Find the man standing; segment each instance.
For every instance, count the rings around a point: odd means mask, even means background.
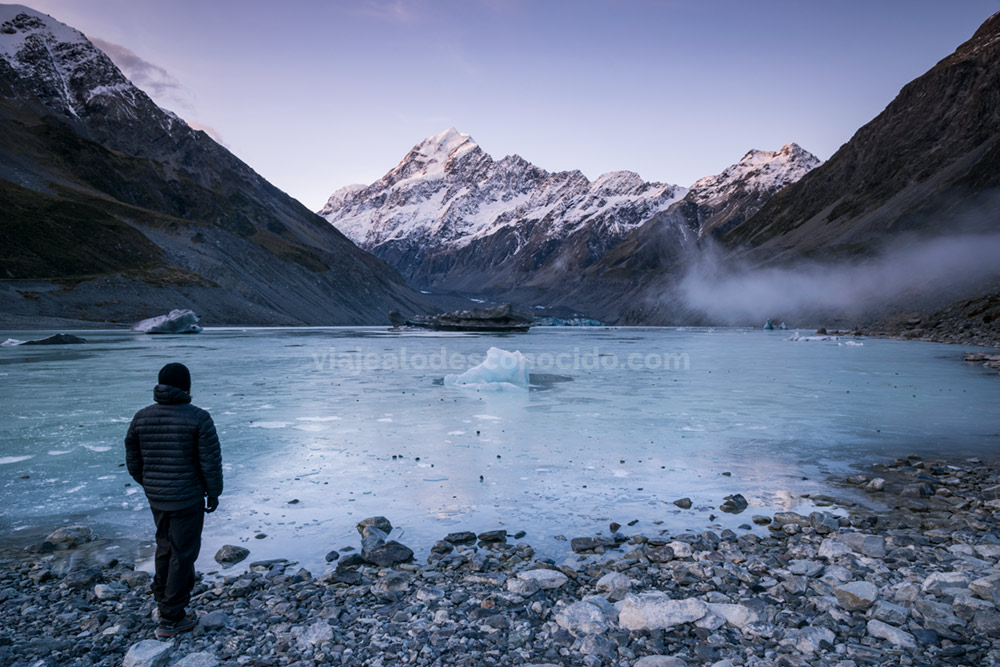
[[[154,393],[155,403],[139,411],[132,420],[125,439],[127,469],[132,477],[143,487],[152,512],[156,529],[155,574],[151,588],[159,609],[160,621],[155,634],[162,639],[193,629],[197,623],[197,615],[185,612],[195,581],[195,563],[200,550],[204,514],[215,511],[223,488],[221,453],[215,426],[209,413],[191,404],[189,369],[180,363],[169,363],[160,370]]]

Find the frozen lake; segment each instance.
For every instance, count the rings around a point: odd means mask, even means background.
[[[247,544],[254,559],[280,556],[297,559],[316,572],[329,549],[360,545],[354,524],[369,514],[387,515],[421,559],[434,540],[455,529],[527,531],[526,540],[544,554],[557,556],[569,550],[556,536],[592,535],[612,522],[640,521],[633,530],[702,530],[713,524],[736,529],[754,514],[807,505],[798,494],[827,492],[824,476],[858,464],[915,453],[926,456],[994,456],[1000,442],[1000,377],[960,358],[971,348],[873,339],[847,346],[846,341],[788,341],[789,332],[731,329],[540,328],[515,336],[390,332],[383,328],[319,328],[315,329],[209,329],[195,336],[150,336],[121,331],[74,332],[91,342],[77,346],[0,348],[0,539],[84,519],[104,533],[146,540],[153,532],[145,498],[122,467],[124,433],[133,414],[151,401],[157,370],[168,361],[181,361],[192,369],[194,403],[213,412],[222,442],[227,487],[218,513],[208,516],[200,569],[216,569],[211,557],[222,543]],[[441,378],[479,361],[491,345],[534,357],[531,391],[485,391],[442,385]],[[751,509],[736,517],[716,510],[725,495],[738,492],[749,498]],[[49,332],[2,332],[2,338],[39,338]],[[671,501],[691,497],[695,508],[682,512]]]

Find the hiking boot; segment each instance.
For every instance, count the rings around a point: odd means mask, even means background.
[[[198,622],[197,615],[193,612],[188,612],[182,619],[175,621],[170,621],[165,619],[161,619],[156,630],[156,636],[161,639],[169,638],[181,633],[190,631],[194,629]]]

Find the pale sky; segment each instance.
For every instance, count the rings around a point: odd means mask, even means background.
[[[376,181],[422,139],[452,126],[469,134],[496,160],[514,152],[548,171],[579,169],[592,179],[610,170],[630,169],[647,179],[685,185],[722,170],[752,148],[774,150],[793,140],[825,160],[886,105],[904,85],[954,50],[1000,7],[1000,0],[731,1],[727,0],[283,0],[29,0],[24,3],[81,30],[109,52],[127,74],[159,104],[217,135],[226,146],[270,181],[316,211],[340,186]]]

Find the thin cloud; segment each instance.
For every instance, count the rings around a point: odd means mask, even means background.
[[[196,121],[187,120],[185,121],[191,129],[203,131],[219,144],[224,147],[229,148],[222,138],[219,132],[209,125]]]
[[[189,111],[194,111],[187,90],[164,68],[144,59],[126,47],[97,37],[89,37],[90,41],[98,48],[104,52],[132,83],[146,92],[160,104],[166,103],[172,106],[177,105]],[[213,127],[203,122],[184,120],[193,129],[203,131],[219,144],[228,148],[220,133]]]
[[[90,41],[98,48],[108,55],[111,60],[125,75],[131,82],[148,93],[152,98],[160,100],[169,100],[187,109],[191,108],[186,92],[179,82],[170,75],[165,69],[142,58],[126,47],[97,37],[89,37]]]

